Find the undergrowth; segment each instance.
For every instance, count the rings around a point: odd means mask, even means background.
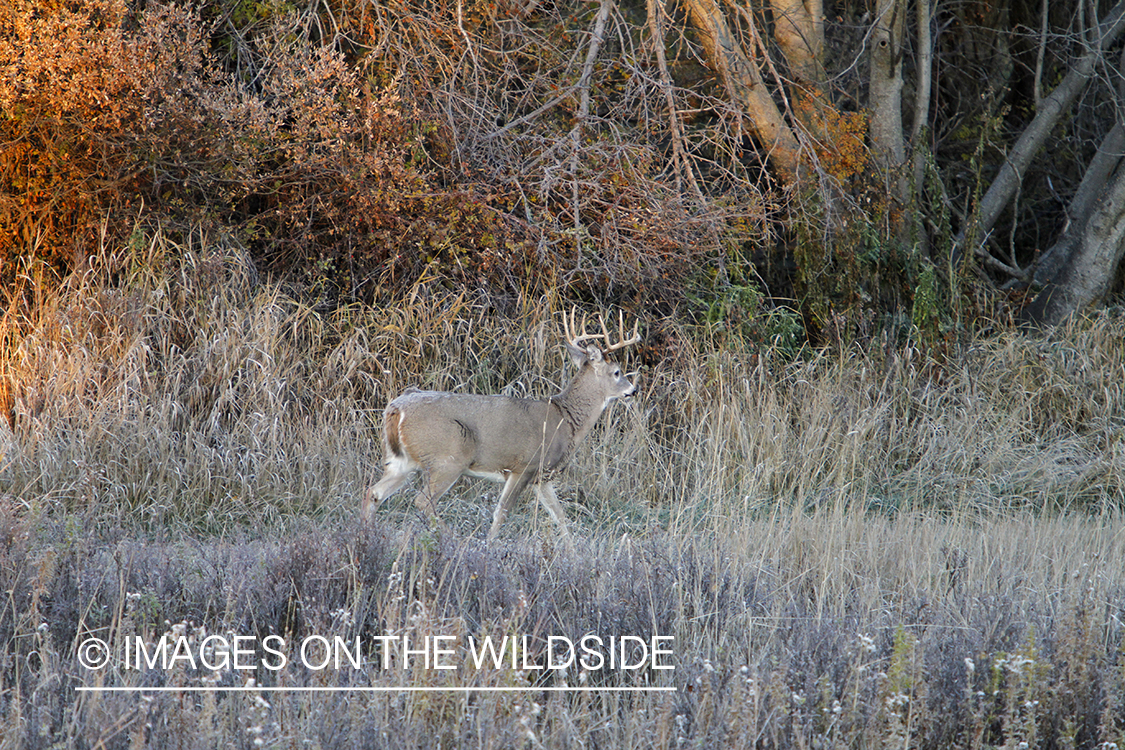
[[[361,491],[379,475],[378,414],[388,398],[409,386],[544,397],[566,381],[557,319],[567,303],[553,295],[496,300],[421,283],[390,308],[310,306],[258,275],[238,242],[200,230],[184,238],[149,227],[143,241],[108,249],[59,285],[46,267],[26,261],[0,324],[3,422],[0,426],[0,581],[4,746],[271,745],[312,737],[323,746],[680,746],[735,742],[760,746],[1122,746],[1125,695],[1121,432],[1125,403],[1125,321],[1113,313],[1075,321],[1039,339],[1010,333],[972,343],[959,357],[936,361],[908,345],[878,355],[853,351],[788,353],[731,335],[709,348],[710,333],[658,318],[640,320],[646,341],[627,357],[640,393],[611,409],[575,455],[561,490],[578,550],[561,549],[545,516],[525,501],[494,546],[482,543],[497,486],[465,480],[443,499],[439,511],[453,531],[429,530],[402,495],[384,504],[371,527],[357,524]],[[548,636],[674,635],[674,672],[587,675],[587,684],[675,686],[672,693],[547,694],[544,679],[510,666],[447,674],[425,669],[383,669],[370,646],[356,671],[85,670],[77,662],[80,643],[98,636],[117,649],[134,637],[151,646],[164,632],[200,641],[209,634],[277,635],[291,648],[306,636],[451,635],[525,634],[540,657]],[[263,685],[425,687],[459,684],[537,688],[524,693],[236,694],[77,693],[76,686],[236,686],[251,678]]]
[[[594,77],[580,69],[580,47],[587,40],[582,4],[520,8],[499,12],[496,3],[378,6],[355,0],[302,7],[271,0],[209,0],[192,5],[83,0],[45,5],[35,0],[15,0],[0,7],[0,181],[0,284],[17,279],[20,255],[41,259],[62,275],[81,271],[100,243],[147,242],[137,224],[178,229],[182,243],[200,226],[239,245],[260,269],[305,287],[299,297],[308,304],[333,307],[361,300],[389,304],[426,278],[491,296],[540,295],[561,284],[581,297],[645,306],[682,307],[686,294],[721,297],[729,282],[724,276],[698,286],[690,278],[699,266],[724,266],[728,247],[766,236],[767,203],[742,166],[708,166],[713,182],[721,172],[723,200],[685,196],[663,157],[669,127],[661,113],[685,92],[665,92],[641,58],[647,57],[641,29],[616,16],[605,63]],[[574,108],[596,86],[604,111],[574,120]],[[737,131],[700,134],[703,141],[736,142],[743,136]]]

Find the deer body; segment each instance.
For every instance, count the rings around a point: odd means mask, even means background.
[[[631,395],[636,389],[617,365],[596,346],[581,347],[576,343],[591,336],[584,335],[567,342],[567,348],[579,371],[561,393],[544,400],[466,394],[410,389],[391,401],[384,412],[384,476],[364,495],[364,517],[370,519],[379,503],[396,492],[415,472],[422,472],[425,482],[414,500],[419,509],[436,519],[436,502],[463,474],[504,483],[488,538],[494,539],[502,522],[526,486],[533,483],[540,502],[565,533],[565,514],[554,491],[553,480],[612,399]],[[606,351],[637,341],[636,330],[632,339]]]

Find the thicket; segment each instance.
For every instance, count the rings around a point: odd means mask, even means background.
[[[553,5],[525,13],[490,3],[444,4],[421,11],[405,5],[317,4],[303,10],[284,3],[223,0],[191,6],[111,0],[73,0],[51,4],[19,0],[0,9],[0,139],[0,247],[6,248],[0,281],[9,286],[22,271],[18,256],[45,259],[60,277],[80,270],[99,245],[144,241],[137,226],[155,226],[185,242],[194,231],[225,235],[230,244],[244,249],[256,269],[305,286],[305,297],[330,305],[356,300],[387,302],[408,292],[421,280],[487,292],[501,303],[515,294],[564,287],[573,298],[679,306],[692,291],[750,279],[741,262],[727,262],[763,215],[762,198],[752,191],[719,205],[682,201],[659,159],[660,124],[652,115],[657,91],[642,70],[622,67],[633,51],[625,38],[598,81],[615,89],[599,99],[601,126],[593,130],[569,126],[591,83],[574,60],[574,8]],[[532,118],[527,110],[546,98],[545,115]]]
[[[1023,301],[1037,254],[1065,221],[1058,191],[1076,182],[1114,104],[1092,91],[1050,143],[1059,156],[1052,168],[1028,170],[1017,200],[976,256],[958,256],[952,238],[971,229],[973,211],[1009,144],[1031,116],[1027,89],[1039,98],[1055,71],[1066,70],[1072,38],[1047,36],[1070,27],[1059,9],[1012,8],[1010,18],[991,9],[937,8],[933,116],[915,125],[912,204],[900,205],[893,182],[907,179],[876,164],[863,102],[867,62],[865,8],[844,2],[829,11],[826,102],[799,96],[787,118],[804,124],[802,147],[817,176],[797,190],[780,187],[721,81],[702,62],[690,22],[637,1],[601,4],[486,2],[377,3],[355,0],[299,6],[276,0],[211,0],[191,6],[118,0],[15,0],[0,9],[0,245],[5,289],[21,272],[18,257],[45,259],[60,277],[82,270],[99,246],[139,241],[150,226],[182,240],[202,231],[243,249],[258,273],[286,280],[321,308],[358,301],[394,304],[423,283],[484,292],[509,313],[518,294],[558,290],[568,299],[717,324],[735,336],[766,344],[778,337],[841,342],[870,339],[883,330],[945,352],[965,332],[1006,323]],[[738,42],[780,57],[768,35],[755,41],[754,18],[743,13]],[[784,66],[768,69],[779,98],[788,85]]]
[[[310,44],[304,21],[289,8],[232,3],[199,9],[154,3],[132,6],[111,0],[45,5],[35,1],[11,3],[3,13],[2,58],[7,62],[2,94],[5,136],[3,246],[48,260],[60,274],[79,271],[102,237],[127,242],[139,220],[187,235],[195,228],[227,233],[261,268],[311,274],[340,283],[360,283],[372,269],[386,263],[388,277],[423,268],[422,251],[444,246],[469,252],[496,247],[489,216],[468,199],[468,190],[439,190],[424,163],[423,119],[392,92],[374,89],[331,45]],[[2,280],[10,283],[21,268],[9,254]]]

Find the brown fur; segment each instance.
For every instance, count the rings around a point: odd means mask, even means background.
[[[611,400],[631,395],[636,389],[622,370],[595,345],[579,346],[578,342],[592,338],[611,339],[602,321],[603,334],[574,333],[573,316],[565,326],[566,347],[578,371],[563,391],[545,400],[418,390],[412,387],[389,403],[384,413],[384,474],[364,495],[363,516],[369,521],[380,503],[395,492],[417,472],[424,474],[423,486],[414,499],[418,508],[437,521],[436,502],[463,474],[504,483],[487,538],[495,538],[506,515],[527,484],[534,485],[540,502],[566,535],[565,513],[553,489],[553,481]],[[636,325],[629,339],[620,319],[621,341],[607,348],[609,352],[639,341]]]
[[[385,426],[387,446],[391,453],[397,456],[401,457],[405,455],[402,447],[400,429],[402,418],[401,412],[397,410],[387,412],[385,419]]]

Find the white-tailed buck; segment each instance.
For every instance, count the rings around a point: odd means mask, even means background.
[[[612,399],[632,395],[636,389],[619,366],[604,355],[640,341],[636,324],[628,340],[623,320],[619,315],[619,341],[612,344],[602,317],[600,334],[587,334],[583,317],[582,332],[575,332],[573,311],[568,322],[564,314],[565,344],[578,371],[562,392],[544,400],[417,390],[412,388],[388,403],[384,415],[384,473],[380,481],[364,494],[363,516],[370,521],[378,505],[399,489],[415,472],[423,472],[424,484],[414,500],[420,510],[436,519],[436,502],[463,474],[504,483],[488,537],[494,538],[507,514],[527,484],[535,482],[537,497],[566,535],[565,514],[554,491],[553,480]],[[601,338],[605,349],[586,343]]]

